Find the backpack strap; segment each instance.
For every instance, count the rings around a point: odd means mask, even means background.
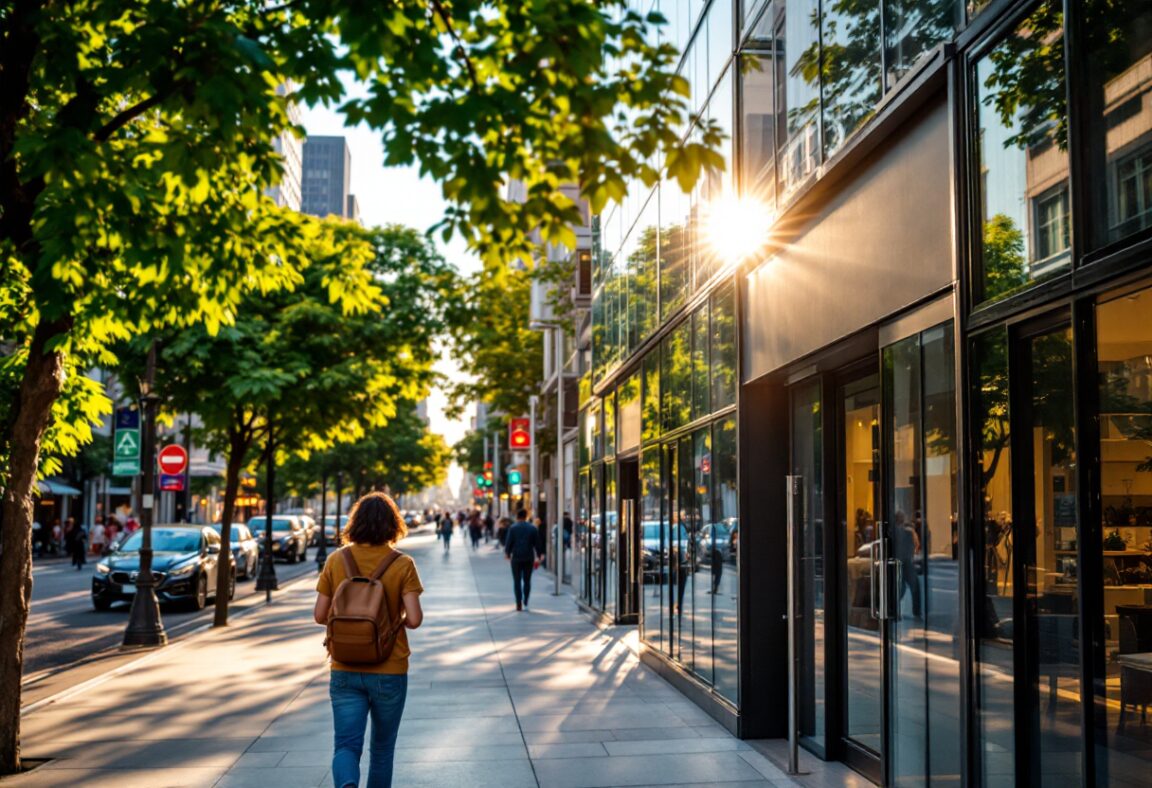
[[[379,581],[384,574],[388,569],[402,554],[399,550],[393,549],[393,551],[380,562],[370,576],[371,580]]]
[[[341,555],[345,566],[346,574],[348,578],[356,577],[360,576],[360,572],[356,563],[350,551],[350,546],[344,546],[338,551]]]

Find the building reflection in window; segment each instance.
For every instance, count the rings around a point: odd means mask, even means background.
[[[1145,784],[1152,769],[1152,722],[1144,719],[1152,703],[1152,287],[1104,302],[1096,308],[1097,338],[1100,390],[1100,484],[1103,537],[1101,567],[1103,622],[1099,630],[1106,634],[1103,659],[1107,674],[1097,684],[1097,706],[1105,711],[1106,729],[1098,734],[1098,784]]]
[[[1035,281],[1067,269],[1071,265],[1067,190],[1068,166],[1063,41],[1063,15],[1058,0],[1045,0],[1014,30],[975,65],[976,116],[979,124],[979,214],[982,299],[993,300],[1012,294]]]

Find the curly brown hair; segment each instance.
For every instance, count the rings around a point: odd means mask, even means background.
[[[361,497],[351,508],[348,522],[344,529],[344,542],[369,545],[393,544],[407,535],[407,527],[393,499],[383,492],[371,492]]]

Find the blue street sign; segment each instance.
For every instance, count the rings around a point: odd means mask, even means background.
[[[134,429],[138,430],[140,427],[140,412],[137,408],[131,407],[122,407],[115,410],[115,429]]]
[[[183,491],[185,487],[185,476],[182,474],[162,474],[159,475],[159,489],[163,491]]]

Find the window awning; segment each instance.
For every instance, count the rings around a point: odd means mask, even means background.
[[[80,490],[67,484],[61,480],[47,479],[38,482],[41,493],[49,495],[78,496],[82,494]]]

